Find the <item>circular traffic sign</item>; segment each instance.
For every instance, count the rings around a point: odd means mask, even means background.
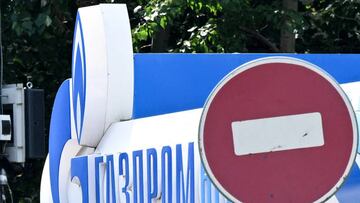
[[[355,159],[357,146],[357,126],[355,116],[350,103],[345,94],[334,79],[315,65],[298,59],[287,57],[270,57],[257,60],[244,64],[229,74],[218,84],[210,95],[205,105],[201,118],[199,132],[199,147],[200,155],[206,171],[213,182],[224,195],[234,202],[322,202],[331,197],[339,188],[345,180]]]

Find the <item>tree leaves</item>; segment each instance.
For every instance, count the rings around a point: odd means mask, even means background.
[[[35,88],[41,88],[45,89],[46,117],[46,133],[48,128],[52,105],[55,94],[59,86],[63,80],[70,77],[71,61],[72,37],[74,18],[76,14],[75,2],[71,3],[67,1],[56,1],[34,0],[30,1],[12,0],[0,0],[2,12],[2,30],[4,57],[4,82],[8,84],[11,83],[25,83],[30,80],[33,83]],[[30,179],[26,174],[20,177],[11,177],[10,182],[14,191],[15,202],[19,202],[24,201],[25,197],[29,198],[35,202],[39,202],[39,183],[41,175],[39,170],[33,173]],[[33,162],[40,168],[43,162],[42,160],[38,160]],[[29,192],[29,188],[34,188],[30,191]]]
[[[39,28],[43,26],[49,27],[51,25],[52,21],[50,17],[51,16],[46,15],[48,14],[40,13],[37,17],[35,21],[36,26]]]
[[[155,34],[161,30],[168,30],[170,38],[167,50],[171,52],[271,52],[279,50],[280,38],[280,29],[285,29],[295,34],[296,42],[296,51],[309,53],[314,52],[340,52],[359,51],[360,35],[360,1],[325,0],[315,1],[304,0],[299,2],[299,11],[286,10],[282,9],[282,1],[278,0],[224,0],[220,1],[210,0],[188,0],[170,1],[148,0],[140,3],[135,13],[139,23],[133,26],[133,38],[135,51],[141,52],[150,50],[145,48],[156,42],[152,40]],[[345,51],[345,46],[349,46],[349,51]]]

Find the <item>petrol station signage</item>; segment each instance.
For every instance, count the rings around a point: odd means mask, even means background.
[[[249,186],[244,182],[234,182],[244,174],[254,177],[252,187],[259,187],[259,198],[271,198],[276,202],[284,193],[279,185],[265,197],[262,193],[278,179],[278,183],[284,183],[280,178],[288,178],[290,184],[296,184],[299,177],[308,179],[298,183],[306,186],[324,180],[317,188],[304,189],[291,187],[304,195],[303,200],[325,200],[335,193],[329,201],[345,203],[350,202],[360,195],[360,170],[358,164],[354,164],[349,174],[350,167],[354,161],[357,141],[355,119],[348,101],[340,88],[331,77],[306,61],[310,61],[319,65],[342,83],[347,83],[347,93],[351,92],[351,102],[358,111],[360,70],[347,64],[360,64],[360,57],[333,55],[294,55],[263,59],[243,65],[249,61],[269,56],[261,54],[133,54],[130,25],[125,4],[101,4],[78,9],[73,44],[72,77],[64,81],[57,92],[53,107],[49,132],[49,154],[43,170],[41,185],[41,203],[90,202],[124,202],[213,203],[249,200],[250,196],[243,196],[243,190],[239,191],[239,196],[218,178],[218,173],[235,175],[231,187],[235,184],[242,188]],[[246,168],[249,174],[233,170],[248,162],[253,168]],[[212,158],[228,156],[224,161],[225,165]],[[206,141],[211,130],[216,140]],[[267,68],[246,68],[255,64],[265,66]],[[228,89],[232,81],[241,83]],[[230,159],[240,159],[239,163],[231,163]],[[199,143],[199,122],[202,130]],[[280,70],[272,62],[284,67]],[[227,137],[216,137],[217,132]],[[203,106],[209,94],[211,99]],[[210,154],[205,156],[199,148]],[[253,79],[243,80],[244,75]],[[347,175],[346,181],[339,180]],[[301,174],[300,169],[308,170]],[[291,198],[294,192],[288,191]],[[206,158],[203,165],[201,158]],[[283,133],[277,133],[279,128]],[[333,189],[340,186],[340,190]],[[260,168],[253,167],[257,164]]]

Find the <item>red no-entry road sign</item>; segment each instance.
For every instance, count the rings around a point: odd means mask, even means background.
[[[238,68],[222,80],[210,95],[204,107],[199,130],[199,148],[202,161],[209,176],[221,192],[234,202],[321,202],[331,197],[339,188],[348,174],[354,161],[357,147],[357,127],[354,112],[345,94],[334,80],[327,74],[314,65],[301,60],[287,57],[270,57],[250,62]]]

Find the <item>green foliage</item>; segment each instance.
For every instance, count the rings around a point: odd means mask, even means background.
[[[284,28],[295,34],[296,42],[296,51],[301,53],[334,52],[359,52],[359,43],[360,1],[343,0],[299,1],[299,11],[282,10],[282,1],[278,0],[225,0],[221,1],[201,0],[186,0],[170,1],[150,0],[139,3],[134,12],[138,23],[133,26],[133,39],[135,52],[146,52],[153,51],[148,48],[153,46],[154,38],[161,29],[167,31],[170,39],[165,50],[171,52],[278,52],[280,45],[280,30]]]
[[[218,13],[221,9],[220,3],[212,0],[203,1],[193,0],[155,0],[153,1],[149,1],[142,5],[137,6],[134,11],[135,17],[139,19],[138,24],[133,29],[133,42],[135,51],[142,52],[144,48],[148,47],[154,35],[162,29],[166,30],[171,28],[171,43],[167,49],[169,52],[208,52],[212,50],[222,51],[222,47],[217,47],[216,38],[216,32],[215,28],[216,26],[213,22]]]
[[[49,1],[39,0],[25,1],[1,0],[2,22],[2,38],[4,57],[4,83],[25,83],[30,80],[33,83],[35,88],[40,88],[45,89],[46,111],[46,128],[48,128],[52,105],[55,94],[62,81],[70,77],[72,37],[74,17],[76,13],[76,9],[75,4],[67,1]],[[26,173],[20,174],[16,174],[10,177],[10,184],[14,192],[15,202],[39,202],[39,189],[43,160],[35,160],[25,164]]]
[[[300,36],[298,43],[298,50],[301,52],[307,52],[311,53],[315,52],[350,53],[356,53],[360,52],[360,1],[346,0],[340,0],[328,1],[322,0],[320,1],[316,1],[312,4],[305,5],[305,18],[309,25],[304,32],[302,36]]]
[[[40,87],[46,90],[46,97],[47,101],[52,101],[57,88],[64,79],[69,77],[70,70],[69,66],[71,58],[71,54],[73,22],[75,11],[75,5],[71,5],[63,1],[57,1],[43,5],[41,5],[41,1],[22,1],[2,0],[1,5],[3,16],[2,28],[3,33],[4,57],[4,79],[6,83],[13,83],[17,82],[24,83],[28,81],[32,81],[36,87]],[[50,113],[50,108],[47,108],[47,112]]]

